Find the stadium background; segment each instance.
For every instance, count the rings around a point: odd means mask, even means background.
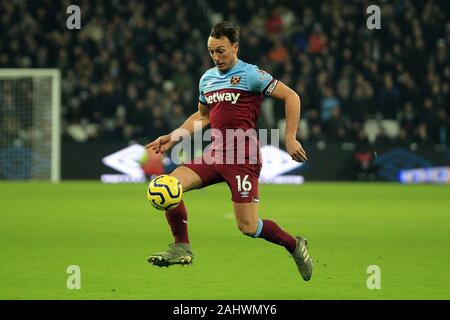
[[[62,73],[62,179],[93,179],[97,182],[28,183],[0,182],[0,240],[1,244],[0,298],[13,299],[130,299],[448,299],[449,196],[447,186],[402,186],[390,183],[307,183],[313,180],[397,180],[399,169],[449,165],[450,10],[448,1],[229,1],[56,1],[0,1],[0,68],[59,68]],[[146,265],[145,258],[151,251],[164,248],[171,239],[165,220],[145,203],[144,184],[113,186],[98,183],[101,173],[109,172],[100,159],[136,141],[142,144],[180,125],[197,106],[199,76],[212,65],[205,45],[211,26],[224,18],[241,26],[240,58],[260,66],[296,90],[302,98],[302,123],[298,135],[311,161],[296,172],[305,176],[304,186],[261,186],[261,215],[276,218],[288,231],[305,233],[311,241],[311,253],[315,259],[315,276],[308,286],[298,281],[292,261],[278,248],[244,238],[236,231],[226,187],[222,185],[187,194],[191,233],[197,258],[193,268],[159,270]],[[26,111],[15,105],[14,96],[0,91],[0,137],[26,139],[22,132],[31,129],[32,122],[22,122],[20,117]],[[283,128],[284,108],[274,99],[265,99],[259,124],[261,128]],[[72,264],[81,265],[83,290],[66,290],[67,266]],[[367,266],[376,264],[382,268],[382,290],[367,290]],[[67,7],[74,3],[81,8],[81,30],[66,29]],[[366,8],[373,3],[381,7],[381,30],[368,30]]]
[[[62,178],[96,178],[107,168],[100,163],[102,157],[134,141],[146,142],[177,127],[196,109],[199,78],[212,64],[205,45],[211,25],[225,18],[241,26],[240,58],[258,65],[296,90],[302,97],[302,121],[298,135],[314,161],[300,172],[311,180],[367,179],[395,180],[396,176],[379,174],[385,164],[383,158],[377,162],[374,155],[401,148],[407,154],[398,161],[405,168],[419,166],[411,154],[419,155],[428,166],[448,164],[450,66],[449,61],[450,29],[448,1],[398,1],[382,3],[382,30],[369,30],[366,25],[368,1],[325,2],[317,1],[188,1],[94,1],[71,2],[67,1],[2,2],[0,67],[49,67],[62,69]],[[259,128],[283,128],[284,107],[273,99],[266,99],[262,107]],[[67,31],[65,22],[67,18],[66,9],[70,4],[78,4],[81,9],[82,30]],[[18,126],[1,125],[2,136],[18,136]],[[3,123],[18,121],[5,104],[2,115]],[[81,154],[90,165],[90,169],[73,162]],[[335,161],[321,161],[332,153]],[[109,143],[109,152],[104,146]]]

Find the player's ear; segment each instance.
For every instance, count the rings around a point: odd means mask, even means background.
[[[239,48],[239,42],[238,44],[237,42],[233,44],[234,49],[236,53],[238,52]]]

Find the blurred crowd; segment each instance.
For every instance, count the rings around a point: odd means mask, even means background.
[[[385,2],[367,1],[290,1],[286,0],[172,1],[101,0],[97,1],[15,1],[0,2],[0,67],[56,67],[62,70],[63,133],[65,138],[80,141],[115,139],[152,139],[179,126],[197,107],[199,77],[213,64],[206,49],[206,41],[212,25],[222,20],[232,21],[241,27],[240,59],[257,65],[296,90],[302,98],[302,120],[299,137],[308,143],[329,142],[355,142],[362,146],[380,144],[386,145],[437,144],[447,145],[450,132],[450,5],[449,1],[402,0]],[[267,98],[262,107],[260,127],[283,128],[284,109],[281,103]],[[81,30],[67,30],[66,25],[66,7],[76,3],[81,9]],[[381,9],[381,30],[368,30],[366,7],[377,3]]]

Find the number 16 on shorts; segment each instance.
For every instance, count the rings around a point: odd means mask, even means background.
[[[242,180],[240,175],[238,175],[236,176],[238,192],[243,192],[241,191],[247,192],[251,191],[252,187],[252,186],[251,182],[246,179],[248,179],[248,175],[245,175],[243,179]]]
[[[232,197],[235,202],[254,202],[259,203],[258,192],[258,177],[251,176],[247,175],[235,175],[236,183],[236,187],[237,191],[232,192],[237,196]],[[236,198],[239,198],[239,201],[236,201]]]

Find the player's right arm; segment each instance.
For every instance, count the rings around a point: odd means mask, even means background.
[[[163,153],[172,147],[176,143],[180,141],[184,137],[190,135],[199,130],[200,130],[209,124],[209,111],[207,105],[200,102],[198,104],[198,111],[193,114],[178,128],[173,131],[169,134],[158,137],[157,139],[150,143],[145,146],[146,149],[150,148],[156,152],[154,153]]]

